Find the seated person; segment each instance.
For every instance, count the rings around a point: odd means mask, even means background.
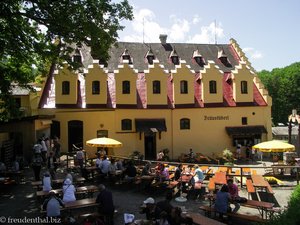
[[[125,176],[125,180],[130,181],[134,180],[137,174],[137,170],[132,161],[129,161],[126,168],[123,173],[124,173]]]
[[[67,179],[70,179],[73,184],[73,177],[71,173],[68,173],[66,176],[64,181],[63,184],[64,186],[64,184]]]
[[[160,173],[159,175],[160,179],[160,182],[168,181],[169,179],[169,171],[167,167],[163,164],[162,165],[160,169]]]
[[[42,207],[44,211],[45,209],[47,213],[47,217],[54,217],[59,218],[61,216],[60,207],[64,207],[64,204],[61,199],[55,196],[55,192],[54,191],[50,191],[49,194],[49,196],[44,202]]]
[[[114,158],[113,159],[112,157],[111,162],[109,166],[109,175],[113,176],[116,175],[117,165]]]
[[[68,202],[75,201],[76,199],[75,194],[76,190],[74,186],[69,178],[67,178],[64,183],[63,188],[63,202]]]
[[[101,173],[107,175],[108,175],[109,171],[109,168],[111,163],[107,158],[107,156],[104,156],[102,161],[101,162],[99,166],[100,172]]]
[[[142,214],[146,214],[146,219],[149,220],[154,221],[156,218],[155,213],[155,209],[156,205],[155,204],[155,200],[151,197],[147,198],[144,202],[143,200],[143,206],[142,204],[140,213]]]
[[[98,152],[97,155],[97,157],[95,163],[96,168],[100,168],[100,165],[102,161],[101,156]]]
[[[235,206],[235,208],[231,211],[235,213],[239,210],[240,207],[240,204],[236,201],[239,197],[238,189],[237,185],[233,183],[233,179],[228,179],[227,181],[229,192],[230,195],[232,200],[232,204],[236,205]]]
[[[166,194],[165,199],[156,203],[155,214],[156,218],[159,218],[159,216],[161,213],[162,212],[166,212],[168,216],[168,218],[169,220],[172,212],[173,207],[171,203],[171,201],[173,197],[172,191],[168,191]]]
[[[45,172],[42,183],[43,183],[43,191],[44,191],[48,192],[52,190],[51,181],[50,173],[49,172]]]
[[[214,207],[216,211],[217,212],[219,213],[219,217],[222,219],[223,219],[223,215],[230,211],[229,203],[231,200],[230,194],[228,192],[229,190],[227,185],[223,185],[221,189],[221,190],[218,191],[216,195],[216,198]]]
[[[151,165],[151,162],[147,162],[142,171],[141,175],[143,176],[147,176],[151,175],[151,167],[150,169]]]
[[[179,164],[176,168],[174,178],[174,180],[178,181],[176,180],[180,179],[181,175],[183,171],[182,166],[182,164]]]

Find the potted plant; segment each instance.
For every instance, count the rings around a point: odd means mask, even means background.
[[[223,158],[227,161],[223,164],[226,165],[233,166],[234,162],[234,159],[233,154],[230,150],[226,148],[226,149],[223,150],[222,154]]]

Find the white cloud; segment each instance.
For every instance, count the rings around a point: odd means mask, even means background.
[[[129,23],[125,29],[132,32],[124,36],[120,35],[122,41],[135,42],[142,42],[144,37],[144,42],[159,42],[159,34],[168,34],[168,42],[210,43],[215,43],[215,35],[218,39],[224,37],[224,31],[220,22],[216,27],[214,22],[213,22],[207,26],[199,26],[201,19],[199,15],[195,15],[189,20],[185,18],[181,18],[173,14],[168,17],[167,21],[163,21],[163,24],[169,23],[168,27],[163,27],[153,11],[144,8],[142,9],[134,10],[134,20]]]
[[[190,25],[188,21],[184,19],[183,20],[179,19],[176,19],[171,27],[171,29],[169,31],[170,41],[173,42],[183,41],[185,40],[185,36],[190,30]]]
[[[213,22],[208,26],[203,26],[200,28],[200,32],[192,36],[187,42],[192,43],[216,43],[214,42],[218,40],[218,38],[223,38],[224,36],[224,31],[222,27],[222,24],[220,23],[216,26],[214,22]],[[217,40],[214,39],[217,38]]]
[[[193,16],[192,23],[194,25],[198,24],[201,20],[200,16],[196,14],[196,15]]]
[[[243,51],[246,55],[248,57],[252,59],[258,59],[263,58],[263,54],[259,51],[254,49],[255,48],[250,47],[246,47],[242,49]]]

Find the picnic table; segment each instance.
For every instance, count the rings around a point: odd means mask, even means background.
[[[61,210],[66,210],[79,209],[89,207],[97,206],[99,204],[97,203],[96,202],[96,198],[84,198],[86,199],[77,200],[70,202],[65,203],[65,207],[61,208]],[[44,213],[47,211],[43,210],[40,212]]]
[[[192,218],[193,219],[193,223],[199,225],[225,225],[225,224],[216,220],[209,218],[198,213],[194,213],[190,212],[185,216]]]
[[[88,186],[77,187],[76,190],[76,194],[91,193],[97,192],[98,191],[98,187],[95,185],[90,185]],[[43,197],[48,195],[49,193],[49,191],[37,191],[36,193],[37,197]],[[63,193],[63,189],[52,189],[54,190],[50,190],[55,192],[55,194],[61,195]]]

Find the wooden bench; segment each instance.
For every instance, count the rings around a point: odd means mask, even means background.
[[[225,224],[216,220],[209,218],[198,213],[188,213],[187,216],[188,217],[192,218],[193,222],[193,224],[202,225],[225,225]]]
[[[244,220],[255,222],[260,222],[258,223],[265,222],[266,222],[266,220],[261,218],[261,217],[253,215],[246,214],[234,213],[227,213],[226,215],[230,217],[238,218]]]
[[[241,219],[254,222],[265,222],[266,220],[261,218],[261,217],[253,215],[244,214],[238,213],[234,213],[230,212],[232,213],[226,213],[227,216]],[[216,213],[216,210],[212,207],[203,205],[203,206],[198,207],[200,208],[198,209],[203,210],[206,216],[211,216],[211,215],[213,212],[215,217]]]
[[[248,199],[251,193],[255,193],[256,191],[255,187],[254,187],[252,182],[251,179],[247,179],[246,182],[246,186],[248,194]]]

